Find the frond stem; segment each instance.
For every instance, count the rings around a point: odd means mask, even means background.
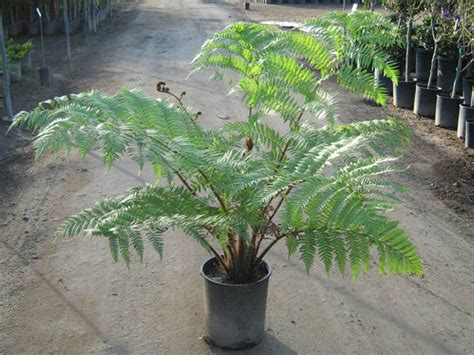
[[[221,206],[224,212],[227,212],[227,208],[226,208],[224,200],[222,198],[217,192],[214,187],[211,183],[210,180],[204,172],[200,169],[197,170],[204,179],[213,193],[216,198]]]
[[[280,168],[281,163],[285,157],[290,145],[290,141],[288,141],[282,151],[278,159],[278,163],[276,168],[274,169],[277,170]],[[271,198],[270,200],[264,208],[264,212],[270,206],[274,199],[275,198]],[[302,110],[297,119],[297,121],[298,123],[301,119],[305,111],[303,110]],[[281,202],[279,205],[281,206]]]
[[[215,256],[218,261],[218,262],[223,268],[227,275],[230,275],[230,272],[223,259],[215,249],[210,245],[209,244],[209,248],[214,256]]]
[[[263,258],[269,251],[277,242],[287,236],[285,235],[287,234],[282,234],[273,240],[262,252],[257,258],[254,265],[257,266],[258,266],[263,259]]]

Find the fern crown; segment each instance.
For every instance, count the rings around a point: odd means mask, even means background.
[[[384,68],[389,77],[393,66],[365,44],[372,41],[370,33],[355,45],[350,38],[351,28],[344,14],[323,19],[316,19],[305,24],[306,31],[285,31],[273,26],[245,23],[229,26],[206,41],[193,62],[195,70],[213,69],[217,79],[231,72],[237,79],[231,91],[240,94],[249,112],[246,120],[228,122],[221,130],[206,130],[199,123],[199,114],[183,105],[184,94],[176,95],[163,83],[158,83],[159,92],[171,95],[176,103],[148,97],[136,90],[123,90],[112,96],[93,91],[45,101],[31,112],[21,112],[11,127],[26,127],[37,134],[34,144],[37,155],[76,148],[83,157],[100,148],[104,164],[109,167],[118,159],[129,156],[140,168],[151,166],[157,178],[157,183],[134,188],[120,196],[102,201],[76,215],[68,217],[55,236],[74,236],[82,232],[89,236],[106,237],[115,262],[120,257],[129,265],[133,249],[142,260],[145,240],[162,256],[165,230],[180,228],[216,257],[226,276],[237,283],[253,279],[267,252],[280,240],[285,240],[289,256],[297,253],[309,271],[318,257],[328,274],[334,265],[343,273],[349,267],[354,278],[369,268],[370,247],[377,249],[379,272],[423,275],[423,269],[419,257],[404,230],[386,216],[402,187],[383,178],[385,174],[400,171],[393,163],[411,138],[407,128],[391,118],[342,125],[337,123],[337,100],[321,84],[332,77],[341,85],[381,103],[385,102],[385,93],[375,86],[368,70],[374,67]],[[280,117],[288,128],[283,132],[274,128],[272,122]],[[356,52],[359,66],[354,66],[352,51]]]

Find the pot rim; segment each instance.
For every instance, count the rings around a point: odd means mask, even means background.
[[[437,60],[445,61],[450,62],[456,62],[457,60],[458,59],[449,57],[439,54],[437,54]]]
[[[432,53],[433,51],[433,49],[429,49],[422,47],[418,46],[416,50],[420,52],[427,53]]]
[[[464,100],[464,98],[463,96],[455,95],[453,99],[451,96],[451,94],[447,93],[440,93],[436,96],[445,99],[460,100]]]
[[[398,82],[399,84],[402,83],[414,83],[416,84],[418,82],[416,78],[411,78],[411,79],[407,81],[403,80],[400,80],[399,78]]]
[[[217,257],[213,256],[209,258],[201,265],[200,269],[200,273],[203,278],[207,281],[214,284],[225,287],[249,287],[263,282],[270,278],[272,274],[272,270],[271,265],[264,260],[263,261],[267,269],[267,274],[263,277],[255,281],[250,283],[238,284],[223,283],[215,280],[211,278],[204,272],[204,268],[207,264],[216,259],[216,258]]]
[[[427,84],[423,84],[420,82],[421,83],[417,83],[416,86],[426,90],[439,91],[443,90],[442,89],[441,87],[436,86],[432,86],[428,87]]]
[[[474,106],[472,106],[472,107],[468,104],[461,103],[459,106],[466,109],[470,109],[474,110]]]

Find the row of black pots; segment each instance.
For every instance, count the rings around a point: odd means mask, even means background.
[[[452,58],[444,57],[446,56],[437,55],[435,65],[435,70],[436,86],[445,92],[449,92],[452,90],[455,79],[456,73],[457,60]],[[418,82],[427,82],[429,79],[431,63],[433,52],[419,47],[416,52],[416,78]],[[456,88],[456,92],[460,93],[462,89],[460,80]]]
[[[436,81],[436,87],[440,88],[442,92],[452,92],[453,84],[455,80],[457,63],[455,59],[453,59],[438,55],[435,64],[436,67],[434,72]],[[429,79],[432,56],[433,52],[421,48],[417,48],[415,56],[411,58],[416,58],[414,68],[415,66],[415,76],[418,83],[427,83]],[[376,69],[375,74],[375,81],[378,86],[384,87],[388,94],[392,96],[392,84],[391,80],[383,76]],[[457,82],[456,93],[462,93],[463,89],[461,80]],[[404,67],[404,63],[399,63],[400,67]],[[410,67],[414,67],[411,64]]]
[[[25,33],[29,35],[35,35],[39,34],[40,29],[38,20],[33,22],[19,22],[10,24],[6,27],[9,36],[16,36]],[[43,24],[43,30],[45,34],[49,35],[64,29],[64,21],[62,18],[57,20],[45,21]],[[82,12],[77,15],[77,16],[70,19],[70,31],[71,33],[80,29],[82,23],[86,23],[85,14]],[[97,11],[96,18],[99,23],[103,21],[111,11],[111,6],[106,6],[102,9]]]
[[[463,90],[464,96],[452,96],[447,93],[443,93],[441,87],[428,87],[422,84],[417,84],[416,80],[405,81],[400,80],[397,85],[393,85],[393,100],[396,107],[409,109],[413,109],[414,113],[421,116],[435,118],[435,125],[440,127],[457,129],[457,135],[461,138],[465,138],[465,147],[474,147],[474,135],[472,131],[474,124],[474,107],[470,106],[472,87],[474,84],[474,78],[463,78]]]
[[[40,25],[38,21],[28,22],[11,24],[7,27],[8,29],[8,36],[14,37],[23,33],[32,36],[38,35],[40,31]],[[49,35],[64,29],[64,22],[62,19],[58,19],[43,23],[43,30],[44,34]],[[70,19],[70,32],[77,30],[80,26],[82,22],[81,16],[76,16],[78,17]]]

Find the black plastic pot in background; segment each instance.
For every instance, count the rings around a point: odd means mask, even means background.
[[[391,79],[387,77],[386,77],[381,73],[379,69],[375,69],[374,74],[374,80],[377,87],[381,87],[385,89],[387,94],[387,95],[392,96],[393,94],[393,83]]]
[[[51,82],[49,67],[43,67],[45,68],[40,68],[38,69],[39,75],[40,85],[42,86],[46,86],[50,84]]]
[[[470,105],[472,91],[472,87],[474,84],[474,77],[467,77],[463,78],[463,90],[464,104],[469,105]]]
[[[9,36],[17,36],[19,33],[19,27],[17,23],[12,23],[7,26]]]
[[[455,96],[453,99],[449,94],[438,94],[437,96],[435,118],[435,125],[445,128],[457,128],[459,111],[459,105],[463,102],[463,98],[459,96]]]
[[[462,105],[459,105],[459,115],[457,131],[457,136],[460,138],[464,138],[465,132],[466,122],[469,121],[474,121],[474,108],[469,105],[464,104],[460,104]]]
[[[456,70],[457,60],[452,58],[448,58],[443,56],[438,55],[437,58],[438,63],[437,74],[437,86],[441,88],[443,92],[451,92],[454,82],[456,74]]]
[[[397,85],[393,84],[393,101],[395,106],[400,108],[413,109],[414,103],[414,99],[416,87],[416,81],[414,80],[407,81],[399,80]]]
[[[32,53],[30,50],[21,61],[22,71],[25,72],[32,70]]]
[[[474,121],[467,121],[465,127],[465,148],[474,148]]]
[[[230,284],[221,282],[209,276],[209,272],[215,267],[216,258],[210,258],[201,266],[201,274],[204,278],[205,304],[207,335],[207,340],[212,344],[219,347],[229,349],[247,349],[256,345],[261,341],[264,335],[265,316],[266,308],[268,285],[271,274],[271,267],[265,262],[267,274],[259,280],[248,284]]]
[[[414,44],[412,42],[412,46],[410,48],[410,58],[409,65],[410,73],[413,73],[416,69],[416,48]]]
[[[50,35],[56,32],[57,30],[57,22],[53,20],[54,21],[46,22],[45,21],[44,28],[44,32],[46,35]]]
[[[441,89],[437,87],[431,87],[429,88],[425,85],[417,84],[416,87],[414,103],[414,113],[426,117],[434,117],[435,115],[436,108],[437,94],[441,93]]]
[[[416,78],[418,83],[423,82],[427,82],[429,79],[431,65],[431,61],[433,52],[422,48],[417,48],[416,53]]]
[[[39,32],[39,23],[37,22],[33,22],[31,23],[27,23],[27,33],[30,35],[37,35]]]

